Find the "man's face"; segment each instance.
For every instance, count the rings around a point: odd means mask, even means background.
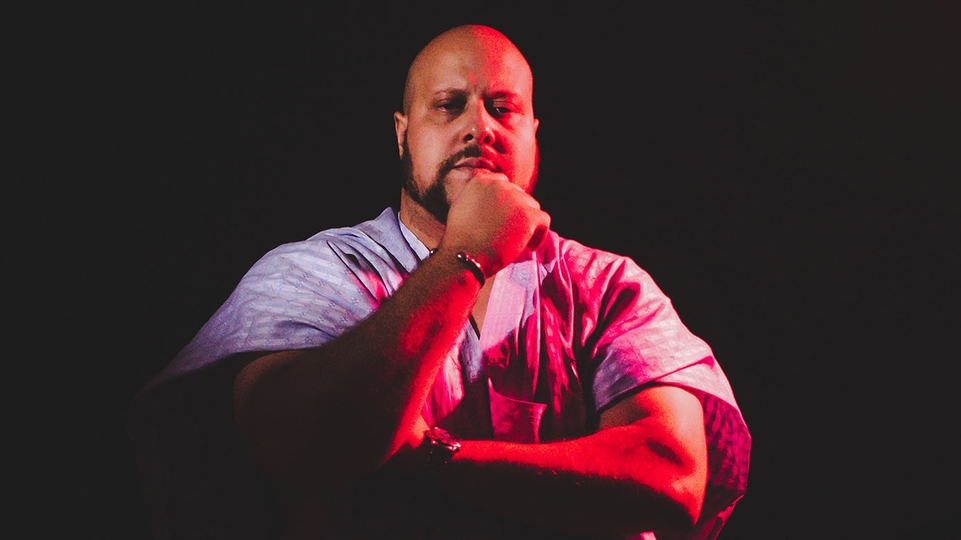
[[[441,223],[445,223],[450,203],[455,200],[466,182],[486,170],[504,174],[508,180],[530,193],[536,181],[537,148],[535,135],[538,123],[533,114],[531,74],[526,61],[502,35],[481,33],[452,38],[429,47],[414,61],[407,91],[407,115],[395,114],[395,124],[405,177],[404,189],[413,201],[426,209]]]

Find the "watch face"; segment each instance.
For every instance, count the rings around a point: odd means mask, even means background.
[[[430,431],[431,438],[444,445],[454,447],[459,446],[459,440],[444,429],[437,427],[433,427]]]
[[[460,440],[445,430],[437,427],[434,427],[426,432],[426,438],[430,440],[430,450],[428,460],[428,468],[435,471],[440,467],[447,464],[453,456],[460,448]]]

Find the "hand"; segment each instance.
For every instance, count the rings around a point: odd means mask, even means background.
[[[452,203],[448,215],[445,232],[440,245],[453,251],[465,251],[479,262],[489,277],[518,258],[523,251],[536,249],[545,238],[550,225],[550,216],[540,209],[540,204],[501,173],[479,170],[477,175],[467,182]]]

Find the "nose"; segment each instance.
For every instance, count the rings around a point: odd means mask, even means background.
[[[493,125],[494,120],[490,115],[483,103],[478,103],[474,108],[474,114],[470,115],[470,121],[464,137],[464,142],[477,142],[483,144],[489,145],[493,144],[495,137]]]

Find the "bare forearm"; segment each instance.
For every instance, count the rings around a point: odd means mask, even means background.
[[[636,402],[647,408],[645,412],[627,414],[639,418],[628,424],[611,427],[582,438],[555,443],[530,445],[487,441],[464,441],[461,450],[441,473],[439,480],[442,489],[485,511],[544,528],[572,531],[621,534],[649,530],[684,528],[697,520],[703,501],[707,470],[706,450],[700,406],[695,397],[675,388],[658,388],[636,395],[635,401],[625,400],[616,409],[630,411]],[[646,405],[656,403],[672,406],[667,414]]]
[[[451,257],[429,258],[397,293],[358,326],[321,348],[283,352],[264,356],[247,367],[237,378],[235,404],[238,420],[259,460],[278,483],[285,484],[284,478],[295,479],[307,489],[323,488],[316,480],[323,477],[325,482],[339,475],[345,482],[376,469],[401,445],[417,418],[443,359],[466,322],[478,290],[477,280]]]

